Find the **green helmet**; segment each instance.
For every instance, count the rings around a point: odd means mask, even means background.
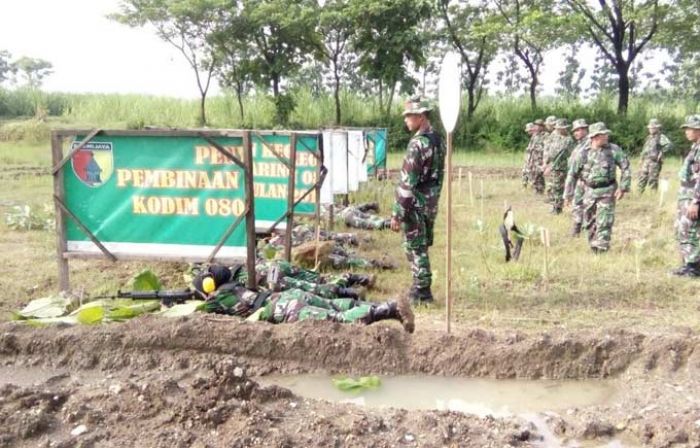
[[[681,128],[700,129],[700,115],[695,114],[697,115],[691,115],[687,117],[686,116],[685,122],[681,127]]]
[[[419,96],[415,96],[410,98],[405,102],[403,115],[416,114],[420,114],[426,112],[428,112],[432,110],[430,103],[425,99]]]
[[[589,126],[586,121],[585,119],[578,119],[573,121],[572,131],[574,131],[581,128],[588,128]]]
[[[606,134],[610,134],[611,132],[610,131],[603,122],[598,122],[591,125],[590,124],[589,131],[589,137],[592,138],[598,135]]]

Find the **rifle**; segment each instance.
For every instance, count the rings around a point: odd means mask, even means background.
[[[118,290],[116,295],[109,298],[123,298],[137,300],[160,300],[163,305],[169,307],[175,304],[183,303],[188,300],[203,300],[196,291],[189,288],[182,290],[170,290],[160,291],[162,290],[150,291],[146,290],[142,291],[124,291]]]

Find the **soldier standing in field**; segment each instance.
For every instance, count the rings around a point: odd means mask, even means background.
[[[437,212],[444,174],[445,152],[441,136],[434,131],[430,123],[430,113],[432,109],[428,102],[418,97],[413,97],[406,102],[403,114],[408,131],[414,133],[408,144],[396,190],[391,222],[391,229],[396,232],[403,231],[403,247],[411,266],[413,282],[408,296],[413,302],[428,303],[434,301],[431,290],[432,274],[427,250],[433,243],[433,230]]]
[[[662,126],[657,119],[652,118],[647,126],[649,134],[646,139],[641,154],[642,164],[638,178],[639,193],[643,193],[647,185],[653,190],[658,189],[658,181],[662,166],[664,154],[672,149],[672,143],[665,135],[660,132]]]
[[[562,212],[564,201],[563,197],[564,193],[564,186],[566,178],[568,160],[575,143],[568,133],[569,126],[566,119],[557,119],[554,130],[549,140],[543,163],[544,165],[543,170],[547,183],[547,188],[548,200],[552,205],[551,214],[559,214]]]
[[[532,179],[530,179],[530,169],[532,154],[532,146],[533,137],[536,132],[536,126],[532,123],[527,123],[524,129],[530,138],[527,146],[525,152],[524,164],[522,170],[521,176],[523,188],[527,188]]]
[[[571,236],[578,236],[581,231],[583,220],[583,199],[585,188],[583,180],[580,177],[574,186],[565,185],[565,192],[573,189],[572,222]],[[590,142],[588,138],[588,125],[584,119],[579,119],[573,121],[572,130],[577,145],[569,156],[567,173],[571,170],[574,160],[578,157],[580,153],[584,153],[583,157],[587,157],[587,153],[590,146]],[[581,177],[585,177],[586,173],[582,173]]]
[[[569,187],[566,192],[567,204],[570,204],[574,186],[579,179],[583,180],[586,186],[584,194],[584,227],[588,233],[589,246],[594,253],[600,253],[608,251],[614,222],[616,201],[622,199],[625,193],[629,192],[631,184],[631,173],[628,158],[624,152],[619,146],[609,143],[609,131],[601,121],[590,126],[589,133],[590,147],[587,153],[580,152],[574,160],[568,174],[566,183]],[[616,166],[621,170],[621,178],[619,187],[616,179]]]
[[[530,143],[532,147],[531,151],[532,155],[530,163],[530,173],[529,177],[534,187],[535,193],[540,194],[544,193],[545,182],[542,170],[542,166],[544,155],[544,142],[547,134],[544,130],[545,123],[540,119],[534,121],[534,126],[533,130],[534,134],[531,138]]]
[[[693,144],[684,160],[679,173],[680,181],[680,187],[678,193],[677,215],[675,224],[679,246],[684,265],[672,272],[675,276],[700,277],[700,235],[698,221],[700,198],[700,115],[693,115],[686,118],[685,122],[681,127],[684,131],[687,139]]]

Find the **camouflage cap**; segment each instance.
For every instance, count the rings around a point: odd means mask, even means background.
[[[535,119],[533,123],[534,125],[543,126],[545,125],[545,122],[541,119]]]
[[[557,118],[558,117],[551,115],[553,116],[548,116],[545,121],[545,124],[548,125],[555,125]]]
[[[529,122],[525,125],[524,130],[527,132],[531,130],[532,130],[535,125],[533,123]]]
[[[570,127],[566,118],[559,118],[561,119],[557,119],[555,125],[555,129],[567,129]]]
[[[651,118],[647,126],[649,128],[661,128],[662,126],[660,122],[655,118]]]
[[[589,126],[586,121],[585,119],[577,119],[573,121],[572,130],[573,131],[574,131],[581,128],[588,128]]]
[[[590,124],[589,131],[589,137],[592,138],[598,135],[606,134],[610,134],[611,133],[603,122],[598,122],[591,125]]]
[[[419,96],[415,96],[410,98],[405,102],[403,115],[416,114],[420,114],[426,112],[428,112],[432,110],[430,103],[425,99]]]
[[[700,129],[700,115],[691,115],[687,117],[686,116],[685,122],[681,127],[681,128]]]

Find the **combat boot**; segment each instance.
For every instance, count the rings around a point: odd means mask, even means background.
[[[409,291],[408,297],[413,305],[426,304],[424,305],[433,304],[434,300],[430,287],[425,288],[417,287],[414,284]]]
[[[390,229],[391,227],[391,219],[385,219],[382,223],[380,230],[386,229]]]
[[[581,227],[582,227],[581,223],[574,223],[570,232],[570,236],[572,237],[576,237],[580,235],[581,231]]]
[[[362,212],[366,213],[372,211],[378,213],[379,211],[379,204],[376,202],[372,202],[364,204],[361,206],[357,208]]]
[[[354,289],[356,288],[347,288],[339,287],[336,292],[337,296],[340,298],[348,298],[356,300],[364,300],[367,291],[363,288]]]
[[[357,274],[349,273],[347,280],[349,285],[353,285],[358,284],[356,285],[364,286],[370,288],[374,286],[376,281],[376,274]]]
[[[368,323],[373,323],[378,321],[391,319],[400,321],[405,331],[412,333],[415,327],[414,322],[414,317],[408,301],[404,299],[404,303],[392,301],[379,304],[373,307],[370,312]]]
[[[671,272],[673,275],[685,277],[700,277],[700,263],[696,262],[694,263],[687,263],[683,266]]]

